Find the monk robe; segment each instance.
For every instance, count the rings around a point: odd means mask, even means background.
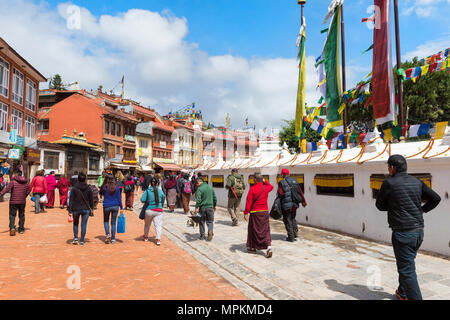
[[[46,205],[44,206],[53,208],[54,207],[55,195],[56,183],[57,185],[56,178],[52,175],[50,174],[45,178],[47,182],[47,197],[48,201]]]
[[[68,193],[69,191],[70,185],[70,181],[67,179],[63,177],[61,177],[58,181],[56,185],[56,186],[59,190],[60,204],[61,207],[67,206]]]

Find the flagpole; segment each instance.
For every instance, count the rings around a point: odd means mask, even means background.
[[[346,70],[345,51],[345,42],[344,21],[344,16],[343,3],[341,6],[341,40],[342,62],[342,93],[346,91]],[[344,149],[348,148],[347,147],[347,125],[348,121],[347,106],[345,106],[343,113],[343,117],[344,137]]]
[[[297,2],[301,7],[301,26],[303,26],[304,16],[304,5],[306,4],[306,0],[298,0]],[[300,153],[304,152],[303,151],[301,146],[302,138],[302,133],[305,129],[302,124],[302,130],[300,130],[299,143],[298,147],[300,148]],[[304,114],[302,114],[301,117],[302,118],[298,120],[302,122],[303,122],[303,118]],[[299,72],[302,72],[301,67],[301,63],[299,66]],[[300,73],[299,75],[299,86],[300,84]],[[298,109],[298,96],[297,98],[297,107]],[[301,59],[304,57],[300,57],[300,61],[302,61]],[[301,41],[300,43],[300,48],[301,46]],[[297,94],[299,95],[300,93],[298,92]],[[296,110],[296,112],[300,112],[297,110]],[[303,35],[299,35],[300,37]],[[303,100],[304,102],[304,97]],[[297,119],[297,114],[296,117]]]
[[[398,0],[394,0],[394,6],[395,24],[396,46],[397,69],[397,70],[401,68],[401,61],[400,38],[399,20],[398,9]],[[400,141],[404,143],[404,132],[405,124],[404,126],[403,105],[403,86],[401,77],[397,74],[398,88],[399,106],[400,128]]]

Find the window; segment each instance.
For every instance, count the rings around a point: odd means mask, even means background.
[[[10,68],[8,63],[4,60],[0,58],[0,95],[2,95],[6,97],[8,97],[9,85],[9,70]]]
[[[140,166],[146,166],[148,163],[148,157],[139,157],[139,162]]]
[[[370,177],[370,187],[372,190],[372,195],[373,199],[376,199],[382,184],[388,177],[389,179],[389,175],[383,174],[372,174]],[[408,174],[415,177],[422,181],[430,188],[432,188],[432,184],[431,181],[432,177],[430,173],[426,174],[420,173],[422,174]]]
[[[26,108],[34,112],[36,111],[36,84],[30,80],[27,80],[26,102]]]
[[[105,120],[105,134],[109,134],[110,130],[110,125],[109,121]]]
[[[116,127],[116,124],[113,122],[111,122],[111,129],[110,133],[111,135],[115,135],[116,129],[115,131]]]
[[[3,131],[8,131],[7,125],[8,123],[8,106],[2,103],[0,103],[0,130]]]
[[[53,169],[58,170],[59,166],[59,153],[57,152],[44,151],[44,169]]]
[[[153,151],[153,157],[156,158],[156,151]]]
[[[117,124],[117,136],[119,136],[120,138],[121,134],[121,124]]]
[[[121,149],[120,146],[116,146],[116,154],[120,154],[121,153]]]
[[[255,184],[254,175],[249,175],[248,182],[250,186],[254,185]],[[270,183],[270,177],[267,175],[263,175],[263,177],[265,180],[266,181]]]
[[[100,159],[98,155],[89,155],[89,170],[92,171],[98,171],[99,169],[99,167]]]
[[[25,137],[30,138],[34,138],[36,129],[35,120],[34,118],[27,115],[26,114],[25,121]]]
[[[12,100],[18,104],[21,105],[23,104],[23,98],[24,80],[24,75],[15,69],[13,71],[13,79]]]
[[[349,197],[354,197],[354,174],[317,174],[314,179],[314,184],[317,190],[317,194],[322,195],[338,196]]]
[[[143,139],[139,140],[139,147],[142,148],[148,148],[148,141],[146,140],[141,140]]]
[[[23,117],[23,113],[15,109],[12,109],[11,120],[11,129],[15,129],[17,130],[17,134],[20,135],[22,134],[22,127]]]
[[[211,178],[211,182],[213,187],[216,188],[224,188],[224,176],[214,175]]]

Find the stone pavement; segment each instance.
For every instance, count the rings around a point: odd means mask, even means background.
[[[28,198],[26,210],[26,232],[13,237],[9,235],[8,221],[9,217],[7,201],[0,203],[0,300],[23,299],[28,300],[43,299],[47,300],[60,299],[106,299],[142,299],[175,300],[184,299],[201,300],[218,299],[222,300],[247,299],[242,293],[222,277],[218,276],[196,260],[187,252],[163,236],[161,246],[157,247],[154,242],[143,242],[141,237],[143,233],[143,223],[132,211],[126,211],[126,233],[117,235],[117,243],[113,245],[104,243],[105,237],[101,204],[93,217],[88,219],[86,242],[84,247],[71,245],[73,237],[72,224],[67,222],[67,211],[58,208],[46,210],[49,213],[35,214],[32,202]],[[68,279],[75,274],[67,272],[70,266],[77,266],[80,271],[80,290],[69,290],[67,283]],[[154,229],[149,236],[154,237]]]
[[[216,212],[214,238],[211,242],[197,239],[199,235],[198,228],[186,226],[187,218],[178,208],[174,213],[166,213],[164,217],[164,234],[219,276],[224,277],[251,299],[264,299],[353,300],[396,300],[394,293],[398,285],[398,277],[392,246],[358,239],[305,226],[300,226],[299,236],[302,240],[292,243],[285,241],[286,233],[282,221],[271,221],[273,255],[272,259],[267,259],[262,251],[258,255],[248,254],[246,249],[247,224],[242,218],[238,227],[232,227],[227,210],[218,207]],[[431,256],[419,253],[416,262],[418,277],[424,299],[450,299],[450,259]],[[135,211],[139,212],[141,204],[135,203]]]

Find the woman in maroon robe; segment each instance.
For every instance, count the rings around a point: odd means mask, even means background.
[[[131,176],[128,176],[126,180],[124,185],[124,189],[126,197],[126,210],[133,210],[134,198],[135,185],[133,180]]]
[[[47,182],[47,187],[48,187],[47,192],[47,196],[48,202],[44,205],[48,208],[53,208],[54,206],[55,195],[56,183],[56,179],[54,175],[54,171],[53,171],[45,178]]]
[[[55,187],[59,189],[60,206],[62,210],[67,204],[68,194],[70,186],[70,182],[63,174],[58,181]]]

